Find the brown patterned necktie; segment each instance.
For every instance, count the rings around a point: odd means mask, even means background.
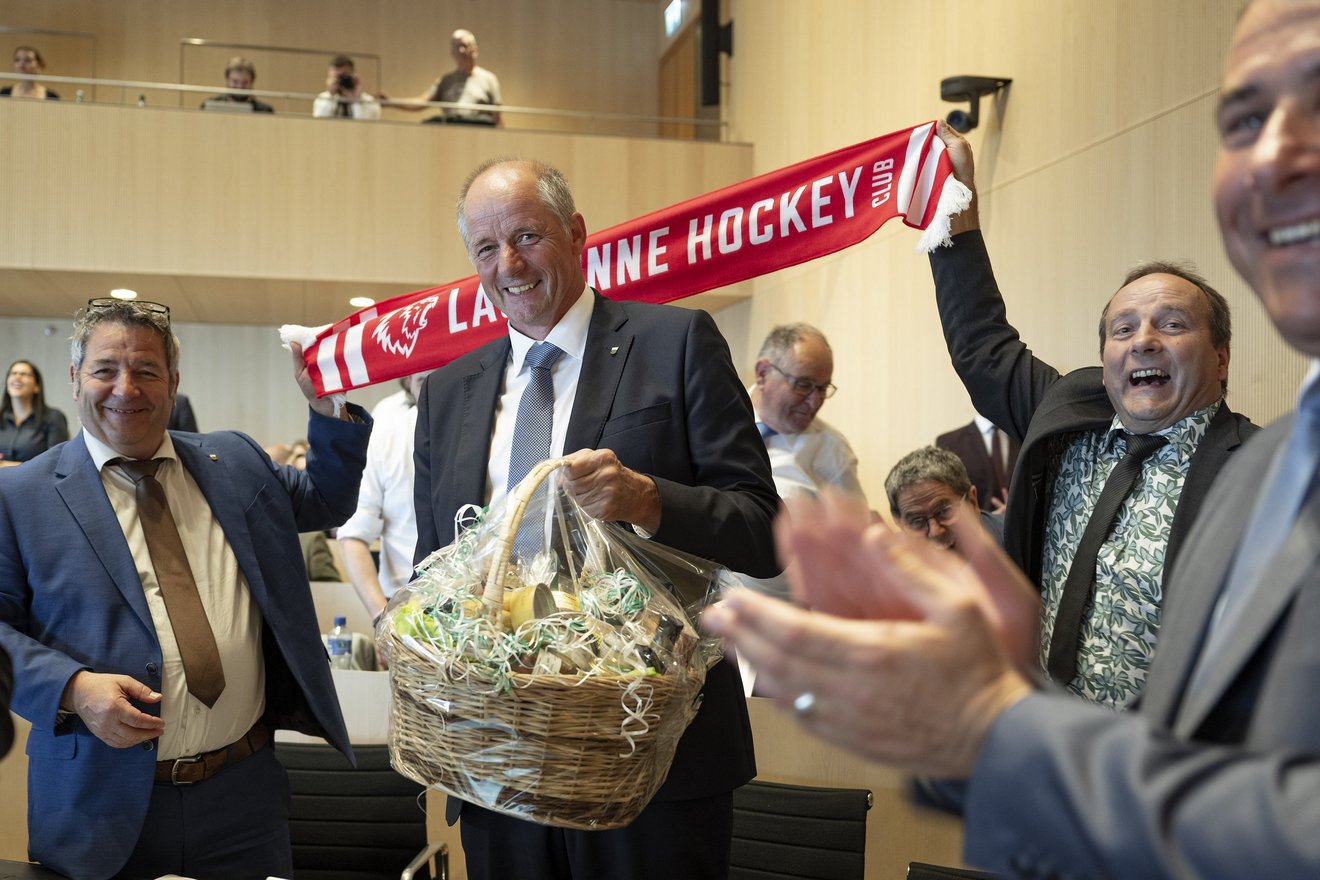
[[[189,692],[208,707],[213,707],[225,687],[225,679],[216,641],[204,608],[174,519],[170,511],[163,487],[154,475],[165,459],[133,460],[119,458],[110,462],[134,480],[137,509],[149,552],[182,661]]]

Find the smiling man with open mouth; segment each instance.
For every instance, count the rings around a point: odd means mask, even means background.
[[[1109,301],[1101,320],[1101,351],[1105,388],[1123,426],[1136,434],[1162,431],[1191,414],[1217,403],[1226,389],[1229,354],[1228,332],[1224,324],[1228,310],[1186,277],[1154,271],[1128,281]]]
[[[1010,323],[988,260],[975,204],[953,220],[953,246],[931,254],[937,302],[951,359],[977,410],[1022,444],[1003,520],[1005,549],[1042,592],[1040,663],[1054,681],[1089,699],[1117,707],[1127,706],[1141,693],[1160,627],[1167,559],[1173,559],[1219,469],[1256,427],[1225,404],[1232,320],[1225,299],[1189,267],[1173,262],[1147,262],[1133,269],[1102,309],[1099,326],[1101,365],[1063,373],[1034,356]],[[957,177],[975,190],[971,148],[955,131],[941,127]]]

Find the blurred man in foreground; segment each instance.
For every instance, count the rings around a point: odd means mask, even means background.
[[[1035,686],[1031,674],[1036,609],[1031,585],[974,527],[954,526],[968,564],[846,511],[800,510],[780,532],[784,550],[795,557],[796,586],[821,613],[814,615],[748,592],[737,593],[705,618],[707,627],[730,638],[761,669],[761,686],[811,730],[868,757],[920,774],[965,780],[965,858],[973,864],[1029,877],[1320,877],[1320,669],[1320,560],[1320,489],[1314,484],[1320,450],[1320,370],[1311,370],[1296,410],[1252,440],[1219,476],[1176,562],[1163,630],[1139,714],[1120,715]],[[1246,10],[1232,42],[1217,115],[1220,145],[1214,180],[1215,203],[1226,250],[1289,346],[1320,358],[1320,129],[1315,110],[1320,92],[1320,3],[1259,0]]]

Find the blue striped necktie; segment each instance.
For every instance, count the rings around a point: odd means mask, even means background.
[[[564,352],[550,342],[537,342],[527,351],[524,362],[530,371],[529,381],[521,397],[515,423],[510,456],[507,488],[511,490],[537,465],[550,457],[554,406],[553,365]]]
[[[1270,565],[1279,552],[1296,522],[1320,467],[1320,383],[1315,383],[1300,401],[1290,435],[1272,467],[1229,572],[1225,587],[1214,611],[1206,643],[1191,686],[1194,690],[1203,683],[1225,641],[1231,638],[1260,583],[1269,576]]]

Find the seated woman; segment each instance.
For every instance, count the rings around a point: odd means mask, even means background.
[[[0,97],[17,97],[52,100],[59,100],[59,94],[34,80],[22,80],[0,89]],[[13,68],[16,73],[35,75],[44,71],[45,67],[44,59],[36,49],[28,46],[19,46],[13,52]]]
[[[6,381],[6,392],[0,405],[0,466],[10,466],[33,458],[50,448],[70,438],[65,415],[59,410],[46,405],[40,371],[30,361],[18,360],[10,366]]]

